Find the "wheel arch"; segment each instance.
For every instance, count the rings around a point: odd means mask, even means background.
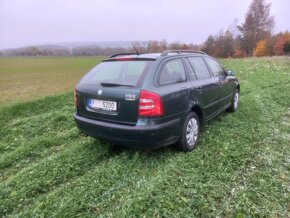
[[[237,83],[236,88],[240,94],[240,84],[238,84]]]
[[[200,106],[198,105],[194,105],[191,110],[191,111],[196,113],[199,119],[200,125],[203,125],[205,122],[204,115],[202,110]]]

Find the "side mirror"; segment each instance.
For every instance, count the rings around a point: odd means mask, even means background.
[[[233,70],[228,70],[226,71],[227,75],[228,76],[235,76],[235,71]]]

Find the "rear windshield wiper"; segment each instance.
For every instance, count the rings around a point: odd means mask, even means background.
[[[135,87],[132,85],[126,84],[112,83],[100,83],[102,86],[107,87],[113,87],[122,86],[131,87]]]

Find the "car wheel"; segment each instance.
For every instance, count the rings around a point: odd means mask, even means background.
[[[186,118],[184,123],[183,126],[182,135],[178,143],[178,147],[183,151],[191,151],[196,147],[198,140],[199,136],[199,132],[200,128],[199,119],[196,113],[192,112],[190,112]]]
[[[228,111],[233,112],[235,112],[237,110],[239,103],[239,92],[237,88],[234,93],[233,100],[232,99],[232,104],[229,108]]]

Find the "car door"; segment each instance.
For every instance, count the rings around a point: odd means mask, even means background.
[[[188,100],[190,84],[188,80],[182,58],[175,58],[168,60],[164,61],[160,66],[158,72],[159,72],[157,78],[158,92],[162,97],[164,113],[166,117],[173,116],[177,116],[181,113],[188,110]]]
[[[205,119],[209,119],[216,114],[220,107],[218,100],[219,98],[219,93],[220,88],[217,83],[215,78],[213,77],[212,76],[204,60],[201,56],[191,56],[193,57],[188,57],[187,59],[190,65],[190,67],[192,71],[192,77],[191,75],[192,81],[192,88],[199,102],[199,103],[203,109],[205,117]]]
[[[207,63],[212,73],[213,77],[219,88],[217,92],[218,95],[217,100],[218,101],[217,103],[221,109],[221,110],[228,106],[232,98],[232,94],[233,92],[231,87],[232,87],[228,80],[226,76],[226,73],[223,68],[217,61],[212,58],[208,57],[205,57]]]

